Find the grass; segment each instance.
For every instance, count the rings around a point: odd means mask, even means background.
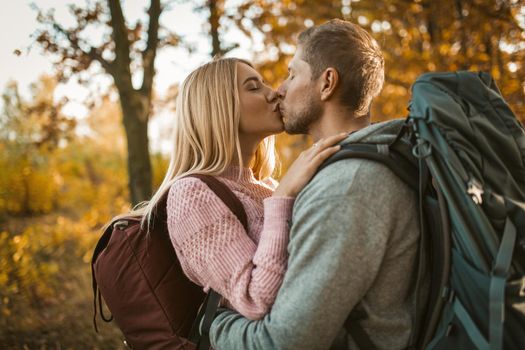
[[[93,314],[93,301],[90,264],[86,260],[87,254],[79,254],[83,243],[76,241],[76,236],[71,239],[66,239],[57,247],[51,247],[51,262],[58,266],[58,270],[49,281],[37,281],[37,283],[46,283],[48,288],[51,292],[44,297],[39,296],[31,286],[26,284],[17,291],[12,291],[8,298],[4,296],[2,302],[9,301],[9,312],[0,313],[0,344],[1,349],[124,349],[122,334],[113,322],[108,324],[98,318],[97,322],[100,333],[95,333],[92,322]],[[0,228],[0,232],[5,231],[18,234],[28,227],[34,227],[39,234],[46,234],[58,220],[57,213],[37,217],[25,218],[12,218]],[[15,273],[11,273],[11,278],[23,278]],[[96,241],[98,234],[94,234],[89,241]],[[0,256],[0,259],[8,259],[8,256]],[[89,231],[83,235],[93,235]],[[32,261],[38,268],[38,262]],[[5,295],[4,291],[0,291],[0,295]]]

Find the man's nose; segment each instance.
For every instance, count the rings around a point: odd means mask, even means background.
[[[281,99],[285,97],[286,93],[286,86],[285,88],[286,83],[283,83],[278,87],[277,92],[278,95]]]

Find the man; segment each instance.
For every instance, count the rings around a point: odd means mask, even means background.
[[[212,346],[217,349],[354,349],[358,348],[403,349],[409,344],[414,314],[414,283],[419,235],[416,194],[385,166],[369,160],[347,159],[335,163],[321,170],[295,200],[290,237],[288,270],[271,312],[260,321],[249,321],[233,311],[223,311],[216,316],[211,329]],[[387,141],[395,137],[400,125],[399,121],[370,125],[369,108],[372,100],[380,91],[384,78],[384,61],[377,43],[359,26],[340,20],[332,20],[322,25],[310,28],[299,35],[297,52],[289,64],[289,76],[279,89],[282,99],[282,113],[286,131],[291,134],[309,133],[316,142],[322,138],[345,131],[352,134],[342,143],[364,141]]]

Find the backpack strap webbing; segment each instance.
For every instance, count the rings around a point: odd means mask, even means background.
[[[517,231],[515,226],[511,219],[507,217],[499,250],[493,266],[489,294],[489,328],[490,350],[502,349],[503,343],[503,328],[505,300],[505,290],[508,273],[512,260],[513,253],[516,240]]]
[[[358,158],[376,161],[385,165],[399,177],[403,182],[416,191],[418,190],[417,182],[418,184],[417,166],[409,162],[397,149],[398,145],[396,144],[389,145],[385,144],[370,144],[353,143],[341,145],[341,150],[336,153],[325,161],[318,169],[318,172],[327,166],[341,160],[351,158]]]
[[[349,333],[355,343],[360,349],[365,350],[379,350],[377,346],[373,343],[370,337],[363,328],[360,324],[358,320],[350,321],[352,320],[346,320],[345,327]]]
[[[419,169],[419,175],[418,184],[419,188],[418,193],[418,210],[420,234],[419,241],[419,247],[417,259],[417,272],[415,284],[415,315],[412,330],[409,341],[409,345],[411,346],[417,342],[417,337],[420,333],[422,313],[420,313],[422,297],[422,283],[427,265],[425,252],[428,245],[428,234],[429,224],[425,218],[424,201],[426,200],[425,195],[430,181],[430,174],[424,159],[418,159]]]

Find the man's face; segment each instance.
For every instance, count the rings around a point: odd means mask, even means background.
[[[302,48],[299,47],[289,65],[289,76],[281,85],[278,90],[279,94],[282,99],[280,106],[284,124],[285,131],[290,134],[305,134],[309,133],[310,127],[314,122],[318,121],[322,113],[322,107],[319,92],[317,88],[317,80],[312,80],[312,75],[310,65],[305,61],[301,59],[302,55]]]

